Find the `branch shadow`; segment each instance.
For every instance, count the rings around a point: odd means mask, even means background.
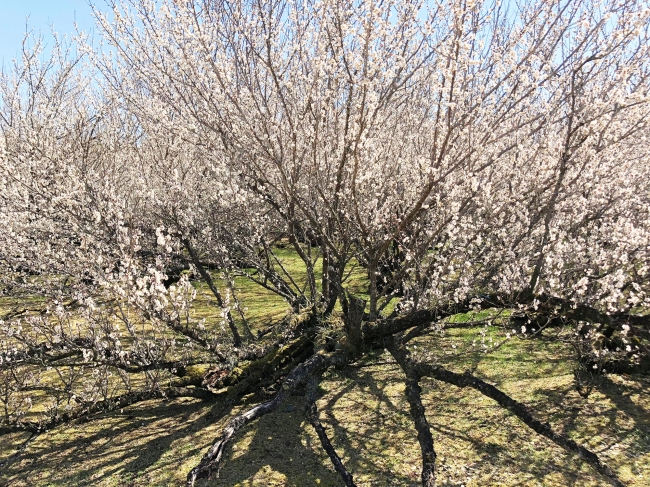
[[[87,421],[65,425],[48,432],[23,453],[20,459],[10,465],[0,473],[0,485],[16,486],[53,483],[60,485],[93,486],[108,483],[121,486],[142,485],[153,479],[164,479],[171,484],[177,484],[185,477],[178,469],[179,464],[190,462],[198,457],[206,445],[194,441],[196,435],[224,417],[231,409],[220,404],[212,406],[197,400],[175,400],[171,401],[151,400],[117,411],[94,416]]]
[[[318,403],[321,420],[335,449],[359,485],[386,486],[419,486],[419,470],[410,476],[398,472],[385,454],[382,444],[386,447],[391,443],[390,437],[397,428],[391,418],[397,415],[403,417],[408,416],[392,403],[386,389],[398,382],[397,378],[390,377],[383,381],[377,381],[370,373],[354,368],[348,368],[334,371],[327,381],[328,390],[321,389]],[[343,483],[332,466],[311,426],[304,418],[305,400],[301,397],[290,397],[277,411],[261,418],[238,433],[238,439],[225,455],[219,480],[207,481],[200,485],[230,485],[251,486],[281,485],[286,486],[338,486]],[[368,395],[372,395],[378,400],[373,403],[363,400]]]
[[[22,486],[35,485],[181,485],[185,476],[234,412],[224,401],[211,405],[192,399],[169,401],[149,401],[113,413],[95,416],[91,421],[65,426],[44,434],[24,451],[18,460],[0,470],[0,485]],[[541,437],[479,393],[426,379],[422,381],[424,403],[439,454],[440,486],[481,485],[601,485],[601,480],[578,459]],[[370,363],[333,371],[321,384],[319,412],[331,442],[351,473],[363,486],[419,486],[420,453],[403,391],[403,375],[396,365]],[[225,454],[221,477],[198,485],[282,486],[337,486],[342,484],[304,415],[304,397],[289,397],[278,410],[243,428]],[[557,430],[576,438],[594,430],[594,424],[609,431],[614,441],[631,445],[638,451],[650,451],[650,402],[640,403],[636,397],[649,394],[642,380],[626,381],[605,377],[596,387],[608,400],[597,399],[589,411],[566,383],[562,386],[531,387],[524,395],[536,399],[527,403],[536,416],[549,422]],[[608,459],[612,442],[591,449]]]
[[[277,410],[258,419],[240,430],[235,439],[225,452],[218,478],[196,482],[198,486],[226,485],[253,486],[269,486],[276,485],[301,487],[310,485],[337,486],[341,484],[339,476],[329,465],[329,461],[325,453],[320,451],[320,443],[310,434],[311,426],[304,418],[305,398],[293,396],[286,399]]]

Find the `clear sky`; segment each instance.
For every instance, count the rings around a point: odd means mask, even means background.
[[[75,35],[75,19],[81,30],[88,31],[94,28],[94,22],[91,9],[86,0],[0,0],[0,64],[6,65],[19,55],[22,40],[26,30],[26,26],[36,34],[41,33],[47,44],[52,45],[51,24],[59,34]],[[106,4],[102,0],[93,1],[101,8],[105,8]]]

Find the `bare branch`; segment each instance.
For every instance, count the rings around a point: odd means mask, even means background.
[[[82,407],[80,409],[58,416],[53,417],[49,420],[44,422],[22,422],[15,424],[0,426],[0,434],[22,431],[26,431],[36,433],[46,431],[71,421],[81,419],[97,413],[107,412],[126,407],[146,400],[163,398],[164,399],[183,397],[192,397],[204,400],[214,400],[217,395],[205,389],[194,387],[171,387],[163,390],[147,391],[137,391],[101,401]]]
[[[399,364],[406,375],[406,398],[409,403],[411,416],[413,417],[422,454],[422,464],[421,479],[423,487],[435,487],[435,477],[436,473],[435,469],[436,455],[433,438],[430,429],[429,424],[426,418],[425,409],[421,397],[422,390],[419,383],[421,377],[417,370],[413,368],[408,355],[408,351],[404,347],[397,344],[393,338],[387,340],[387,348]]]
[[[237,431],[252,421],[277,409],[289,393],[313,375],[322,373],[331,365],[341,361],[343,357],[317,353],[293,370],[282,383],[282,387],[271,400],[255,406],[244,413],[232,419],[226,427],[220,437],[202,458],[199,464],[188,473],[187,480],[187,485],[192,487],[197,479],[211,477],[219,472],[221,460],[226,447],[234,437]]]
[[[503,407],[512,413],[533,430],[549,439],[566,450],[575,453],[615,487],[623,487],[624,485],[617,477],[610,467],[602,463],[597,455],[568,437],[553,430],[548,423],[543,423],[535,418],[527,407],[493,386],[467,372],[460,374],[448,370],[439,365],[433,365],[411,362],[412,369],[421,376],[426,376],[461,387],[470,387],[493,399]]]
[[[308,385],[307,396],[307,409],[306,413],[307,417],[318,436],[322,446],[324,448],[333,464],[335,469],[341,477],[346,487],[356,487],[352,476],[348,471],[332,445],[323,426],[318,418],[318,412],[315,400],[316,400],[315,394],[318,382],[315,380],[310,380]]]

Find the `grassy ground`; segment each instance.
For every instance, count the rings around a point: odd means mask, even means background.
[[[208,405],[195,400],[151,401],[81,423],[58,428],[36,437],[19,457],[0,472],[0,484],[15,486],[74,485],[103,486],[178,485],[231,416],[247,404],[230,408],[223,404]],[[415,344],[426,356],[456,343],[458,354],[441,356],[439,360],[456,371],[475,366],[476,374],[496,384],[517,399],[529,405],[556,428],[591,448],[616,470],[627,485],[644,486],[650,482],[650,401],[647,378],[611,375],[600,380],[590,398],[582,399],[573,389],[569,362],[558,346],[539,341],[514,340],[489,353],[475,352],[465,346],[480,336],[477,328],[426,338]],[[424,399],[439,455],[440,486],[516,485],[596,486],[607,485],[576,459],[530,431],[516,419],[479,394],[427,380],[423,381]],[[320,416],[340,454],[360,486],[409,486],[418,484],[420,455],[404,396],[403,376],[385,353],[326,376],[321,387]],[[304,421],[302,397],[292,397],[280,410],[244,428],[225,458],[221,478],[203,485],[275,486],[341,485],[309,424]],[[9,457],[27,436],[15,435],[2,437],[0,461]],[[247,397],[249,403],[263,398]]]
[[[588,399],[581,398],[574,390],[569,351],[556,341],[511,339],[503,343],[504,333],[479,327],[434,333],[413,342],[412,351],[421,360],[433,360],[459,372],[470,369],[527,405],[552,426],[598,453],[620,476],[626,486],[650,486],[650,378],[615,375],[600,378]],[[0,435],[0,462],[12,459],[0,469],[0,486],[156,486],[179,485],[233,414],[266,398],[249,396],[237,405],[207,404],[193,399],[153,400],[61,427],[34,437],[18,456],[14,453],[30,438],[27,434]],[[534,433],[492,401],[476,393],[426,379],[422,381],[423,397],[438,453],[439,486],[601,486],[608,485],[576,458]],[[403,376],[388,354],[377,354],[343,370],[331,370],[323,379],[318,404],[321,421],[359,486],[418,486],[421,461],[415,431],[404,396]],[[274,412],[243,429],[226,455],[220,478],[201,485],[246,486],[335,486],[341,483],[304,416],[304,398],[295,395]],[[263,329],[287,312],[285,303],[242,278],[237,278],[235,287],[254,331]],[[219,313],[204,286],[199,286],[195,317],[215,322]],[[279,256],[294,275],[301,271],[290,251]],[[468,316],[457,316],[456,321],[467,320]],[[15,303],[0,303],[7,309]]]

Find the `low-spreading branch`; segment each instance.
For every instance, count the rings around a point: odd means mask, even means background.
[[[87,406],[83,406],[73,411],[60,415],[55,416],[44,422],[21,422],[0,427],[0,434],[24,431],[35,433],[41,433],[68,422],[86,418],[97,413],[107,412],[133,405],[140,402],[153,399],[168,399],[184,397],[192,397],[204,400],[213,400],[218,396],[206,389],[191,387],[171,387],[163,390],[143,391],[137,391],[124,394],[120,396],[96,402]]]
[[[318,418],[318,413],[315,394],[318,382],[314,380],[309,383],[306,397],[307,401],[307,407],[306,414],[309,421],[316,432],[323,448],[327,453],[335,469],[342,479],[346,487],[357,487],[353,480],[352,474],[349,473],[338,454],[337,454],[328,437],[325,429]]]
[[[401,360],[406,360],[409,368],[421,377],[430,377],[462,388],[470,387],[489,397],[516,416],[525,424],[536,432],[549,439],[562,448],[576,454],[606,479],[615,487],[622,487],[623,485],[611,468],[604,464],[595,453],[580,445],[568,437],[553,430],[549,424],[536,419],[528,408],[495,387],[467,372],[461,374],[450,371],[441,366],[414,362],[408,357],[408,352],[404,351],[405,357]]]
[[[222,434],[202,458],[199,464],[190,471],[187,477],[187,483],[188,487],[194,486],[197,479],[210,477],[218,473],[223,455],[227,446],[234,437],[237,431],[254,420],[277,409],[287,396],[300,385],[305,383],[311,376],[321,374],[330,366],[338,363],[343,359],[339,356],[316,353],[303,363],[295,368],[284,380],[280,389],[271,400],[259,404],[231,420],[226,427]]]
[[[416,369],[412,367],[406,349],[399,346],[392,337],[387,342],[388,349],[400,366],[406,375],[406,397],[410,407],[410,412],[415,424],[418,440],[422,455],[422,465],[421,478],[423,487],[435,487],[435,467],[436,455],[433,438],[426,416],[425,408],[422,402],[421,395],[422,390],[419,384],[421,377]]]

